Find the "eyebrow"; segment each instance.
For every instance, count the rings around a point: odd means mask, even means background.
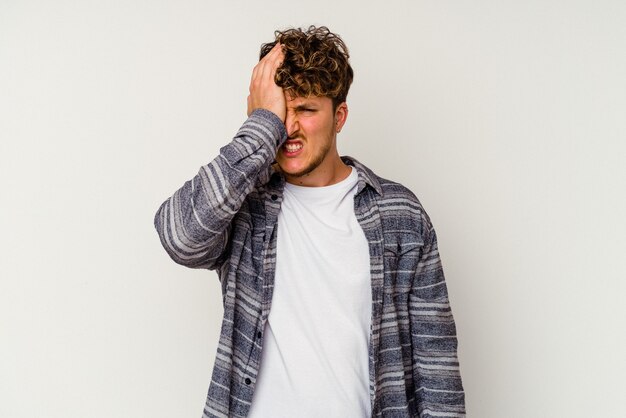
[[[312,103],[304,103],[294,107],[294,110],[299,111],[307,109],[311,109],[316,108],[316,105]]]

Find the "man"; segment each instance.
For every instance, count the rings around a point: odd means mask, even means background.
[[[325,27],[276,31],[274,42],[262,45],[260,62],[253,69],[248,100],[248,117],[232,141],[221,148],[219,154],[159,207],[154,221],[163,246],[174,261],[187,267],[217,270],[223,295],[224,313],[219,344],[203,417],[245,417],[262,418],[303,417],[465,417],[464,396],[457,357],[457,339],[433,227],[416,196],[402,185],[379,177],[355,158],[338,155],[336,139],[348,116],[346,98],[353,76],[345,43]]]

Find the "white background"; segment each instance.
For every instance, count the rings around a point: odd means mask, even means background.
[[[214,157],[245,120],[249,78],[261,43],[273,40],[273,29],[322,23],[345,38],[356,77],[348,99],[351,114],[339,138],[340,154],[354,156],[383,177],[404,183],[418,195],[436,227],[459,337],[459,353],[469,416],[490,418],[565,417],[623,417],[625,388],[626,278],[626,7],[623,1],[428,1],[346,2],[141,1],[1,1],[0,8],[0,416],[66,418],[200,417],[216,352],[222,312],[220,288],[215,272],[187,269],[173,263],[162,248],[152,222],[160,204]]]

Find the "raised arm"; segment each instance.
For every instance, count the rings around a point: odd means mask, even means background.
[[[216,269],[227,248],[232,219],[240,209],[246,196],[250,193],[262,175],[267,172],[276,155],[277,150],[287,138],[284,122],[286,108],[283,90],[274,83],[276,69],[282,62],[282,51],[278,45],[256,65],[252,75],[248,100],[248,117],[231,142],[221,148],[218,156],[206,165],[201,167],[196,175],[161,204],[154,217],[154,224],[164,249],[176,263],[192,268]]]

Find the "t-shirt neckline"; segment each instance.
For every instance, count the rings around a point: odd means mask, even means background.
[[[285,188],[294,193],[305,195],[320,195],[334,192],[335,191],[352,186],[358,182],[358,175],[355,167],[348,165],[351,170],[350,174],[344,179],[336,183],[329,185],[316,187],[296,185],[285,181]]]

